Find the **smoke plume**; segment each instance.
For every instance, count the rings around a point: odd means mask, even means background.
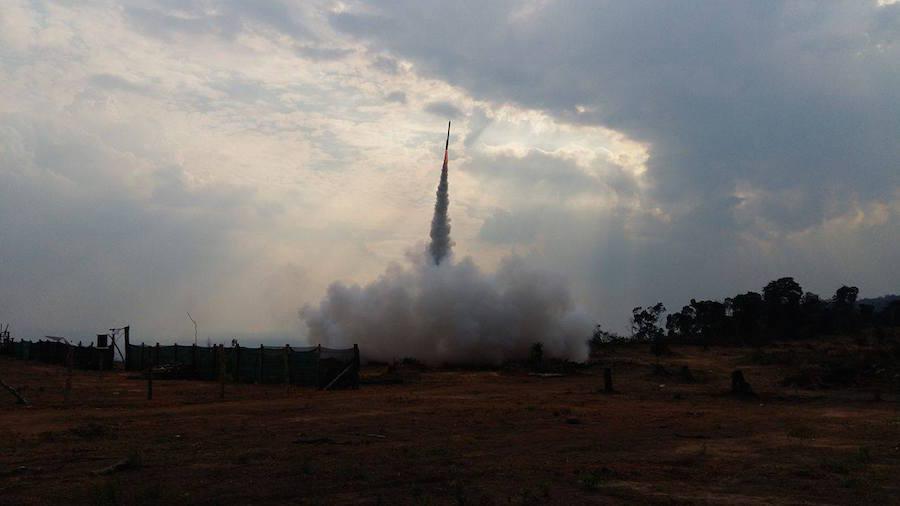
[[[573,306],[567,287],[561,278],[529,267],[518,257],[506,257],[495,274],[483,274],[469,257],[457,264],[452,261],[449,217],[448,172],[449,124],[447,142],[431,227],[431,241],[427,253],[410,254],[408,268],[393,263],[379,279],[367,286],[332,284],[318,307],[306,306],[300,312],[308,327],[311,342],[339,348],[359,343],[366,358],[387,361],[410,356],[432,364],[497,364],[509,359],[526,358],[530,346],[539,341],[550,355],[578,360],[584,359],[592,322]]]
[[[448,214],[449,203],[448,184],[448,164],[449,130],[450,126],[448,122],[448,134],[440,180],[437,191],[433,217],[430,232],[431,242],[429,247],[429,251],[434,261],[435,265],[439,265],[443,259],[447,257],[451,252],[452,244],[450,237],[450,220]]]
[[[391,265],[380,278],[366,286],[333,283],[318,307],[307,306],[299,312],[308,326],[310,342],[336,347],[348,346],[358,342],[366,359],[386,361],[410,356],[432,364],[497,364],[506,360],[527,358],[529,346],[540,341],[549,355],[582,361],[586,354],[586,341],[592,329],[591,320],[574,306],[563,278],[529,267],[520,257],[509,257],[503,260],[496,273],[484,274],[469,257],[456,264],[448,260],[437,267],[428,254],[409,255],[409,266]]]

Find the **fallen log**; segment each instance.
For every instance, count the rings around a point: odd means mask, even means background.
[[[344,444],[329,437],[301,437],[293,441],[294,444]]]
[[[136,457],[126,457],[102,469],[94,471],[94,474],[99,475],[107,475],[126,470],[141,467],[140,459]]]
[[[19,393],[16,389],[11,386],[7,384],[0,378],[0,385],[17,398],[17,403],[23,405],[30,405],[27,399]]]

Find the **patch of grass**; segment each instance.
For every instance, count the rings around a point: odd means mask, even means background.
[[[545,498],[550,498],[551,484],[549,481],[542,481],[538,486],[541,496]]]
[[[460,481],[453,482],[453,492],[455,503],[459,506],[463,506],[468,503],[468,496],[465,484]]]
[[[766,351],[761,349],[757,349],[752,353],[741,358],[740,361],[743,364],[768,365],[793,365],[797,363],[798,359],[796,353],[792,350],[782,351],[778,350],[774,351]]]
[[[791,474],[796,477],[810,479],[818,479],[819,475],[816,470],[812,467],[808,466],[803,466],[793,470]]]
[[[112,431],[106,426],[94,422],[90,422],[75,427],[69,430],[69,433],[79,438],[87,440],[94,440],[103,438],[111,435]]]
[[[421,485],[417,484],[412,487],[411,494],[413,499],[413,503],[419,506],[430,506],[433,502],[431,498],[425,494],[425,492]]]
[[[607,479],[614,474],[613,471],[605,467],[601,468],[602,469],[585,472],[579,475],[578,482],[579,486],[584,490],[590,492],[599,490],[604,484]]]
[[[534,491],[530,488],[525,488],[521,490],[519,500],[520,498],[520,504],[525,505],[539,505],[545,503],[541,499],[538,493]]]
[[[348,480],[353,481],[368,481],[369,477],[365,469],[358,465],[353,465],[342,468],[338,471],[338,475],[343,477]]]
[[[93,503],[97,506],[115,506],[121,503],[121,485],[118,479],[112,478],[103,481],[94,489],[94,499]]]
[[[849,475],[854,472],[861,471],[872,462],[870,450],[866,447],[859,447],[856,453],[839,458],[827,459],[822,465],[825,470],[836,474],[845,475]]]
[[[450,458],[452,453],[450,449],[445,447],[435,447],[428,450],[425,453],[426,456],[432,458],[442,460]]]
[[[583,490],[591,492],[596,491],[600,489],[603,483],[603,479],[598,473],[592,472],[587,472],[589,473],[584,473],[579,477],[578,482],[579,485]]]
[[[860,447],[857,452],[856,459],[860,464],[866,465],[872,462],[870,449],[867,447]]]
[[[93,491],[93,499],[92,503],[98,506],[116,506],[124,504],[137,504],[149,506],[175,504],[185,504],[191,502],[183,497],[179,498],[172,492],[156,484],[130,481],[123,482],[117,477],[109,477],[96,485]]]

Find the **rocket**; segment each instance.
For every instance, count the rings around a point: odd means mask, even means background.
[[[444,159],[443,166],[442,170],[447,170],[448,162],[449,141],[451,121],[448,121],[448,129],[445,147],[445,154]]]

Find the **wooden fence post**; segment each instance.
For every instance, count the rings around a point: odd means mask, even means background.
[[[153,396],[153,382],[152,384],[153,365],[149,363],[146,369],[147,379],[147,401],[152,400]]]
[[[612,393],[613,391],[612,375],[612,371],[610,367],[606,367],[604,370],[604,392],[608,393]]]
[[[284,348],[284,354],[283,358],[284,368],[284,381],[287,386],[291,383],[290,378],[290,355],[291,351],[289,345],[286,344]]]
[[[258,383],[261,384],[263,383],[263,361],[264,347],[261,343],[259,348],[258,363]]]
[[[74,350],[70,344],[66,342],[66,359],[67,373],[65,387],[64,399],[67,404],[69,403],[72,384],[72,378],[73,358]]]
[[[318,344],[316,348],[316,358],[315,373],[315,377],[316,387],[320,389],[324,386],[321,377],[320,363],[321,355],[321,344]]]
[[[125,356],[124,358],[125,364],[125,369],[128,370],[130,369],[129,364],[133,367],[133,357],[129,357],[130,337],[130,326],[125,326],[124,329]]]
[[[99,347],[99,343],[97,348],[92,348],[92,354],[97,358],[96,362],[98,365],[98,370],[101,376],[104,369],[104,356],[103,351]]]
[[[226,370],[227,364],[225,356],[225,349],[224,344],[218,345],[219,355],[219,367],[220,389],[220,400],[225,400],[225,386]]]
[[[178,357],[178,350],[179,348],[177,343],[173,343],[174,349],[174,354],[173,352],[174,358],[174,362],[177,363],[179,362]]]
[[[154,362],[154,366],[158,366],[159,365],[160,351],[160,345],[157,341],[155,349],[156,350],[156,354]]]
[[[235,342],[235,369],[234,374],[235,382],[238,383],[242,380],[240,378],[241,370],[241,348],[239,343]]]
[[[198,352],[197,351],[197,347],[196,343],[191,345],[191,363],[192,375],[193,379],[197,379],[197,356]]]
[[[357,343],[354,343],[353,347],[354,353],[354,365],[353,388],[356,389],[360,388],[359,387],[360,358],[359,347]]]
[[[139,364],[140,369],[138,370],[145,370],[145,343],[141,342],[140,361],[140,366]]]

